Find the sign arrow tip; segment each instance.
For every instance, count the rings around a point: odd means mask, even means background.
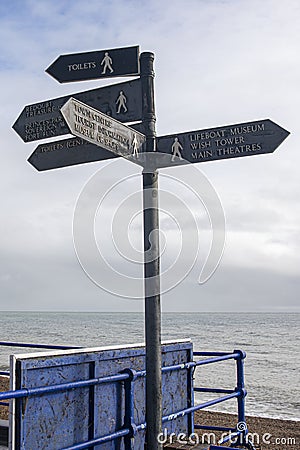
[[[40,171],[39,167],[35,164],[34,160],[35,158],[34,159],[34,154],[33,152],[27,160],[27,162],[37,170]]]

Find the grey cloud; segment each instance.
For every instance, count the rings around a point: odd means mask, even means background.
[[[43,71],[60,54],[140,44],[142,51],[155,51],[157,134],[162,135],[260,119],[268,117],[290,131],[291,135],[274,154],[199,165],[214,186],[222,202],[227,220],[228,243],[221,266],[213,278],[200,288],[197,282],[199,269],[209,245],[209,223],[203,207],[189,193],[172,184],[168,184],[192,209],[204,234],[201,238],[205,243],[197,265],[183,283],[164,297],[164,306],[169,309],[225,310],[230,309],[274,310],[297,309],[299,253],[299,131],[299,48],[300,12],[298,0],[290,0],[288,5],[271,0],[246,2],[190,1],[188,7],[183,7],[181,1],[164,2],[164,9],[158,0],[147,3],[91,0],[87,7],[85,2],[73,1],[67,8],[65,2],[39,1],[23,1],[23,9],[17,8],[14,1],[5,4],[0,20],[1,51],[0,82],[2,86],[0,111],[1,155],[1,216],[1,308],[52,309],[126,309],[139,309],[141,303],[115,299],[94,286],[82,271],[74,253],[72,241],[72,217],[77,197],[86,181],[103,163],[96,163],[38,174],[26,161],[38,143],[24,144],[10,127],[25,105],[108,84],[111,80],[60,85]],[[113,208],[107,204],[98,222],[109,220]],[[175,227],[162,215],[162,225],[171,235]],[[128,184],[123,192],[128,193],[139,188],[138,181]],[[137,220],[133,225],[133,233],[141,233],[141,222]],[[176,179],[181,169],[188,172],[189,168],[168,169]],[[103,174],[105,181],[110,179],[110,165]]]

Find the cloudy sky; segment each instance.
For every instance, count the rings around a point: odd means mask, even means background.
[[[25,144],[11,127],[25,105],[121,81],[117,79],[79,82],[60,85],[44,71],[61,54],[65,54],[140,45],[141,51],[155,52],[155,83],[157,130],[158,136],[269,118],[289,131],[290,135],[273,154],[198,164],[196,168],[189,166],[162,170],[160,176],[161,187],[182,200],[196,220],[199,231],[199,250],[189,272],[183,276],[178,267],[171,273],[183,281],[161,297],[165,311],[299,311],[300,240],[299,235],[300,212],[299,208],[300,126],[299,116],[300,96],[300,5],[298,0],[195,0],[179,1],[91,0],[87,3],[77,0],[0,0],[1,170],[0,301],[0,310],[141,311],[144,302],[117,296],[122,290],[122,276],[115,278],[116,272],[133,276],[128,261],[119,254],[114,255],[110,231],[111,215],[125,200],[137,207],[129,226],[125,223],[130,242],[140,253],[142,239],[140,189],[140,168],[127,161],[119,161],[114,165],[101,162],[38,173],[26,160],[41,141]],[[106,292],[89,279],[79,263],[74,248],[72,231],[74,211],[81,191],[93,175],[98,180],[99,188],[119,178],[130,176],[99,209],[95,221],[95,235],[111,259],[111,280],[106,282],[118,287],[115,293]],[[201,195],[204,180],[208,180],[218,195],[226,217],[226,243],[222,259],[214,275],[204,284],[200,285],[198,279],[207,255],[212,236],[205,212],[211,205],[204,205],[180,179],[191,179],[191,187]],[[180,236],[194,226],[174,199],[170,202],[167,194],[162,194],[161,205],[162,249],[162,268],[172,267],[172,258],[182,257],[182,270],[188,253],[178,251]],[[134,276],[140,277],[142,266],[135,263]],[[101,285],[101,266],[98,270]]]

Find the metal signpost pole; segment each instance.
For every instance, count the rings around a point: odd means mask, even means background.
[[[162,448],[157,439],[162,427],[162,394],[161,371],[161,320],[160,287],[159,240],[158,182],[158,172],[154,169],[148,169],[146,164],[143,174],[143,206],[144,228],[144,272],[145,306],[145,329],[146,351],[146,437],[147,449],[158,450]],[[155,124],[154,87],[154,72],[153,68],[154,54],[149,52],[141,53],[141,74],[143,105],[143,117],[144,133],[146,137],[146,152],[155,152]]]
[[[156,121],[154,95],[154,54],[150,52],[141,53],[139,66],[139,46],[78,54],[61,55],[46,71],[60,82],[68,82],[117,76],[140,75],[140,78],[130,81],[41,102],[26,106],[12,127],[24,141],[28,142],[66,134],[70,132],[79,139],[66,139],[39,145],[28,161],[39,171],[121,156],[139,164],[145,161],[143,175],[144,263],[145,329],[146,351],[146,442],[148,450],[162,450],[157,438],[162,430],[162,383],[161,360],[161,315],[160,292],[159,223],[158,196],[158,167],[176,166],[178,164],[195,163],[269,153],[273,152],[290,133],[269,119],[163,136],[156,138],[155,125]],[[244,406],[241,398],[239,413],[239,420],[244,418]],[[243,389],[241,359],[238,366],[240,371],[239,388]],[[157,160],[153,157],[153,152],[168,157]],[[130,128],[122,123],[138,122]],[[74,147],[79,148],[78,153],[69,151]],[[144,145],[144,155],[138,153]],[[143,135],[139,129],[139,125],[143,126]],[[98,146],[99,150],[95,150],[94,145]]]

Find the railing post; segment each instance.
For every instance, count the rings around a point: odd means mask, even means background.
[[[136,433],[136,427],[134,419],[134,382],[136,378],[136,374],[135,370],[129,369],[125,369],[120,373],[127,373],[130,377],[124,381],[125,397],[125,407],[124,424],[124,428],[130,429],[130,433],[124,437],[124,444],[125,450],[134,450],[134,436]]]
[[[247,392],[245,388],[244,375],[244,360],[246,357],[246,352],[239,350],[234,350],[234,353],[238,353],[240,355],[236,358],[237,380],[237,384],[236,391],[241,394],[237,397],[238,407],[238,419],[237,430],[242,438],[240,444],[247,444],[247,438],[248,430],[246,422],[245,411],[245,399]]]
[[[188,407],[193,407],[194,405],[194,373],[197,365],[191,364],[187,370],[187,381],[188,403]],[[193,412],[189,414],[188,425],[188,433],[189,437],[193,432],[194,434],[194,412]],[[191,349],[189,353],[189,361],[187,362],[193,362],[193,349]]]
[[[245,391],[244,372],[244,359],[246,358],[246,354],[244,351],[238,350],[234,350],[234,353],[238,353],[240,356],[236,359],[237,379],[237,385],[236,389],[239,393],[240,391],[240,395],[237,399],[238,405],[238,422],[245,422],[245,398],[247,394],[246,389]]]

